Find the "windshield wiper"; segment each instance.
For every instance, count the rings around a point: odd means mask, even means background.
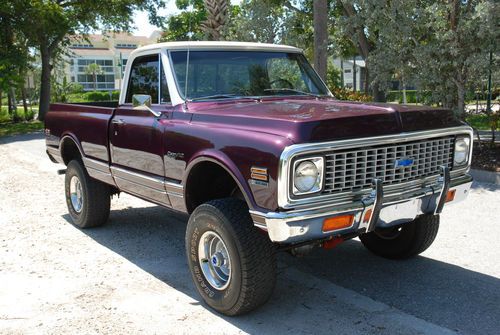
[[[305,92],[300,90],[288,88],[277,88],[275,89],[272,88],[268,89],[264,89],[265,92],[289,92],[298,93],[302,95],[304,95],[316,97],[320,97],[321,95],[308,92]]]
[[[214,95],[211,95],[199,97],[192,98],[187,100],[189,102],[194,101],[205,100],[224,99],[250,99],[254,100],[257,98],[253,97],[245,96],[241,96],[234,94],[218,94]]]

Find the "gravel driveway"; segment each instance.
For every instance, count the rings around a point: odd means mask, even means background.
[[[317,250],[304,258],[294,258],[286,254],[280,255],[278,284],[270,302],[256,312],[237,318],[223,317],[206,308],[199,298],[191,281],[185,259],[183,242],[187,218],[126,195],[113,198],[109,225],[96,229],[80,230],[70,225],[63,193],[63,177],[55,173],[61,167],[51,163],[45,154],[42,133],[0,139],[0,318],[0,334],[108,334],[165,333],[196,334],[200,333],[227,334],[243,333],[264,334],[445,334],[457,332],[461,334],[500,334],[500,187],[476,182],[467,202],[444,209],[440,232],[433,246],[419,257],[408,261],[389,261],[374,256],[364,249],[358,240],[349,241],[331,251]]]

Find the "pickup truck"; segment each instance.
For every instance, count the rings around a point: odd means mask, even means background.
[[[358,237],[366,248],[377,255],[392,259],[404,259],[420,254],[432,244],[438,231],[440,214],[444,206],[465,199],[472,183],[469,172],[472,148],[472,129],[456,119],[451,110],[421,106],[351,102],[336,100],[299,49],[290,46],[232,42],[171,42],[146,46],[132,52],[128,61],[119,102],[84,104],[52,104],[45,120],[46,151],[51,161],[65,165],[65,196],[70,217],[77,227],[87,228],[105,225],[110,211],[110,198],[121,191],[167,208],[189,214],[185,238],[187,260],[196,289],[210,307],[226,315],[238,315],[252,310],[265,303],[272,294],[276,280],[276,253],[283,250],[302,256],[314,247],[332,248],[343,241]]]

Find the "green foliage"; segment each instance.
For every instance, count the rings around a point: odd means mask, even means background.
[[[407,103],[419,103],[432,104],[432,92],[428,91],[406,90],[406,95]],[[392,90],[387,92],[387,101],[394,102],[403,103],[403,91],[399,90]]]
[[[83,91],[82,85],[72,82],[68,82],[65,75],[61,81],[53,80],[52,83],[52,92],[51,101],[54,102],[64,103],[68,102],[68,97],[70,94],[79,93]]]
[[[166,28],[159,40],[163,42],[173,41],[202,40],[206,37],[201,28],[201,23],[206,20],[207,14],[202,0],[177,0],[175,1],[177,8],[181,10],[181,13],[167,17]]]
[[[356,101],[369,102],[373,101],[373,98],[369,95],[359,92],[355,92],[349,89],[336,87],[330,88],[330,89],[335,98],[339,100]]]
[[[29,133],[43,130],[44,126],[43,122],[35,121],[29,122],[22,122],[14,123],[12,122],[0,123],[0,137],[16,135]]]
[[[158,8],[164,7],[164,0],[119,0],[107,1],[95,0],[73,1],[47,0],[1,0],[0,5],[0,12],[6,8],[10,10],[10,17],[14,18],[12,26],[15,30],[15,35],[20,36],[27,41],[27,46],[34,48],[40,53],[42,63],[41,72],[40,99],[40,111],[39,116],[42,120],[48,108],[50,97],[50,76],[54,59],[62,50],[63,46],[69,43],[71,36],[78,33],[83,34],[98,30],[111,31],[115,30],[124,31],[129,31],[132,27],[133,12],[137,10],[145,10],[149,12],[151,22],[160,24],[160,20],[156,13]]]
[[[491,130],[491,123],[490,118],[488,115],[484,114],[471,114],[466,117],[466,122],[474,128],[476,129],[483,130]],[[498,125],[495,127],[498,128]]]
[[[335,88],[340,88],[342,87],[341,78],[341,70],[336,67],[335,67],[330,61],[328,65],[327,72],[326,83],[328,87],[331,90]]]
[[[17,119],[16,122],[23,121],[32,121],[37,110],[33,108],[29,107],[27,113],[25,113],[24,108],[19,106],[17,106],[15,115]],[[8,109],[5,105],[0,108],[0,123],[13,122],[14,120],[13,121],[14,116],[10,114],[9,115]]]
[[[108,101],[118,101],[120,92],[118,91],[92,91],[88,92],[73,93],[68,95],[67,100],[68,103],[91,102]]]

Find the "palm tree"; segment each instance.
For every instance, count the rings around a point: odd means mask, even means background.
[[[204,0],[204,4],[207,14],[207,20],[201,23],[201,27],[204,32],[208,35],[209,39],[216,41],[221,40],[221,31],[224,26],[227,22],[229,11],[229,0]]]
[[[88,75],[92,75],[94,84],[94,89],[96,92],[97,88],[97,77],[98,75],[102,75],[104,72],[101,67],[101,66],[95,63],[91,63],[86,67],[85,72]]]

